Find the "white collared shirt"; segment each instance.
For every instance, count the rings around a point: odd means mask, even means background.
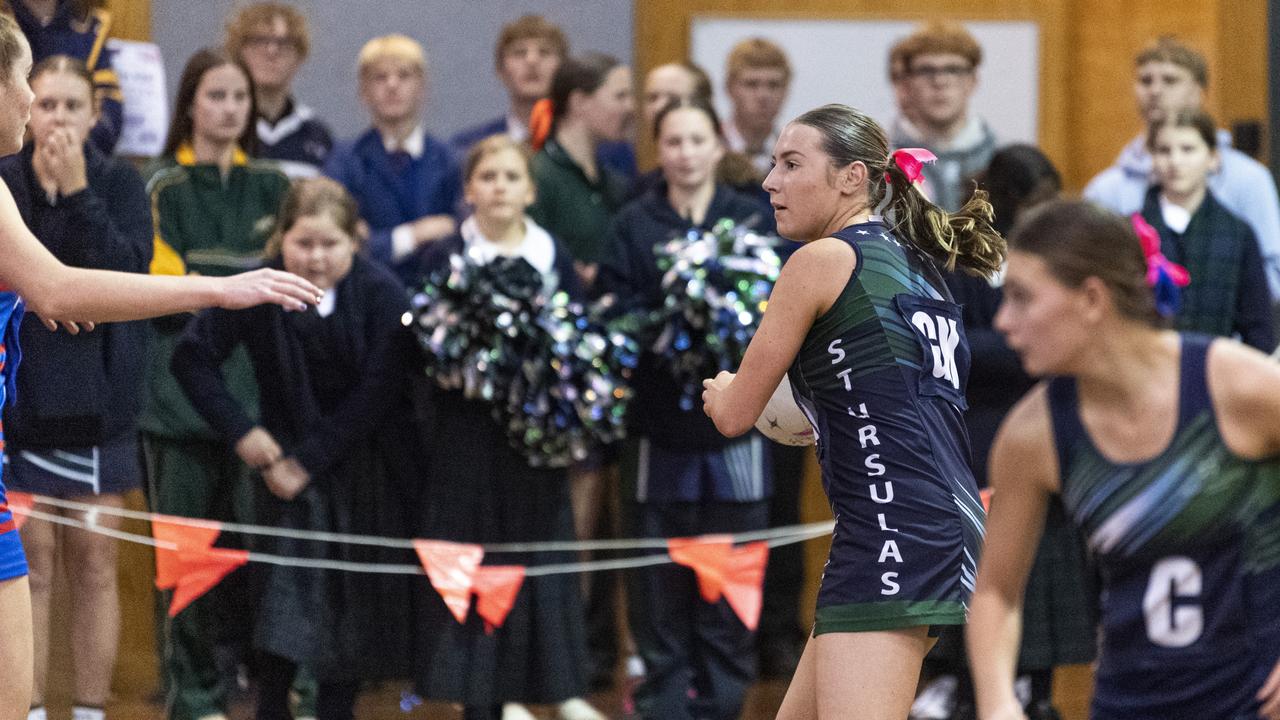
[[[756,169],[762,174],[766,174],[772,169],[772,152],[778,137],[777,129],[772,130],[765,140],[759,153],[751,154],[748,150],[746,140],[731,119],[723,123],[723,133],[725,142],[730,150],[746,155]]]
[[[460,233],[464,242],[464,250],[468,259],[479,264],[487,264],[499,256],[520,257],[524,259],[546,278],[554,272],[555,264],[555,244],[548,232],[527,216],[524,218],[525,236],[519,245],[510,248],[497,245],[485,237],[481,232],[475,217],[471,215],[461,224]]]
[[[1181,206],[1167,200],[1161,194],[1158,199],[1162,217],[1165,225],[1174,232],[1180,234],[1185,232],[1193,213]]]
[[[506,122],[507,134],[515,141],[521,143],[528,141],[530,137],[530,133],[527,122],[523,121],[514,114],[508,113],[506,117]]]
[[[381,138],[385,149],[388,154],[401,150],[407,153],[415,160],[422,158],[425,146],[425,127],[420,122],[402,142],[397,143],[395,139],[383,134]]]

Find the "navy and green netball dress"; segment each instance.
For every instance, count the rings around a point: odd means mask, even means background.
[[[0,409],[15,397],[15,385],[16,369],[21,356],[18,340],[18,331],[23,313],[23,304],[16,293],[0,288],[0,378]],[[7,494],[0,480],[0,582],[28,574],[27,564],[12,512],[8,506]],[[0,453],[3,453],[3,428],[0,422]]]
[[[964,623],[983,533],[984,514],[970,467],[970,450],[962,416],[970,357],[960,312],[933,263],[911,247],[899,242],[881,222],[875,220],[843,229],[833,235],[850,244],[857,256],[857,267],[835,304],[813,324],[789,372],[794,395],[815,429],[823,482],[836,520],[831,549],[819,591],[814,634]]]
[[[1208,337],[1183,334],[1178,425],[1169,447],[1153,458],[1141,463],[1114,463],[1101,456],[1080,421],[1074,379],[1051,380],[1049,394],[1064,505],[1085,536],[1103,577],[1101,654],[1091,712],[1092,720],[1213,720],[1257,717],[1255,696],[1280,653],[1280,460],[1248,461],[1234,456],[1220,436],[1205,377]]]

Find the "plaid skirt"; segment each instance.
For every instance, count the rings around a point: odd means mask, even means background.
[[[1055,666],[1090,662],[1095,658],[1097,649],[1098,601],[1098,585],[1095,571],[1089,563],[1081,535],[1067,517],[1059,499],[1054,496],[1047,512],[1044,530],[1024,596],[1023,629],[1019,668],[1023,670],[1049,669]]]

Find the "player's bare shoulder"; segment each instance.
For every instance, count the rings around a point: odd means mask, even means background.
[[[1210,345],[1207,362],[1209,390],[1221,433],[1226,444],[1234,453],[1247,458],[1263,458],[1280,453],[1280,363],[1255,349],[1231,340],[1217,339]]]
[[[1041,382],[1034,387],[1011,409],[1002,422],[991,450],[991,480],[993,487],[1006,482],[1034,482],[1050,492],[1057,492],[1059,485],[1059,472],[1046,382]]]

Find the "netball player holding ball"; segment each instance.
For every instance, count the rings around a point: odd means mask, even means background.
[[[926,151],[902,150],[890,155],[883,130],[863,113],[843,105],[829,105],[803,114],[784,128],[774,149],[774,166],[765,181],[781,235],[805,243],[784,266],[760,326],[736,375],[727,372],[705,382],[704,409],[724,435],[737,436],[751,429],[785,373],[815,430],[823,482],[837,522],[821,586],[814,629],[778,715],[780,719],[857,717],[861,720],[903,720],[909,712],[923,657],[933,644],[931,627],[964,623],[983,532],[983,511],[969,466],[969,448],[962,420],[969,355],[958,306],[953,303],[938,270],[956,267],[984,276],[996,272],[1004,258],[1004,240],[990,228],[991,206],[978,194],[953,215],[929,203],[915,186]]]
[[[80,324],[141,319],[217,306],[236,310],[270,302],[298,310],[318,301],[320,291],[310,283],[286,272],[264,269],[227,278],[154,276],[70,267],[59,262],[25,227],[8,188],[0,183],[0,404],[10,395],[19,352],[17,331],[24,302],[53,329],[60,320],[68,331],[77,332]],[[0,484],[0,623],[5,639],[0,644],[0,720],[18,720],[26,716],[31,701],[33,667],[32,612],[26,564],[18,534]],[[0,15],[0,156],[19,152],[33,97],[27,78],[33,64],[30,46],[10,15]]]

